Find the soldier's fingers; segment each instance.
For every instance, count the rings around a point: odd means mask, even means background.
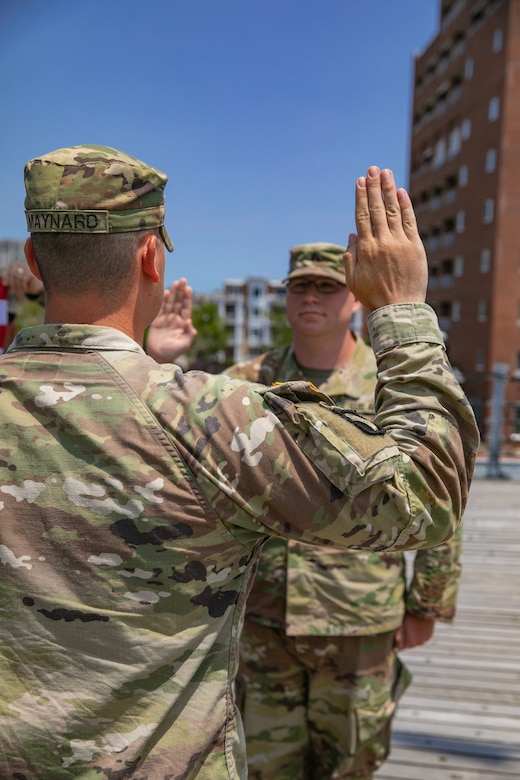
[[[164,308],[165,313],[173,313],[178,306],[179,296],[179,281],[174,281],[169,290],[165,290]]]
[[[387,218],[381,185],[381,175],[380,170],[377,166],[372,166],[368,169],[367,180],[367,188],[368,204],[373,233],[376,237],[388,234],[388,223]]]
[[[173,309],[175,297],[174,292],[171,287],[170,290],[166,291],[164,302],[164,311],[169,314]]]
[[[355,268],[357,261],[357,235],[352,233],[349,236],[348,244],[345,252],[343,258],[347,286],[350,287],[354,278]]]
[[[184,281],[184,296],[185,302],[189,303],[191,304],[193,296],[193,292],[191,287],[187,284],[186,280],[182,280]]]
[[[402,228],[402,213],[396,189],[394,177],[392,171],[388,169],[383,169],[380,175],[381,186],[384,202],[384,206],[387,223],[392,233],[401,232]]]
[[[406,236],[411,240],[418,237],[418,228],[415,214],[409,194],[405,189],[401,188],[397,192],[398,201],[401,214],[401,222]]]
[[[359,177],[356,182],[355,203],[355,218],[357,234],[360,239],[366,239],[372,236],[372,226],[368,202],[367,183],[366,177]]]

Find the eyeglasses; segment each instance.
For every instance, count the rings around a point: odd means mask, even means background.
[[[302,278],[289,280],[287,284],[287,289],[293,294],[299,295],[307,292],[308,288],[313,286],[319,294],[329,295],[337,292],[346,286],[333,280],[323,279],[310,279]]]

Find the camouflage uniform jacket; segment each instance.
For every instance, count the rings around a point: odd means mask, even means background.
[[[414,559],[413,576],[407,589],[404,553],[340,550],[308,545],[297,540],[270,539],[264,545],[257,573],[246,608],[248,617],[265,625],[281,628],[289,635],[365,635],[394,630],[401,624],[405,609],[417,615],[447,621],[453,618],[460,574],[461,537],[460,528],[451,539],[439,546],[418,551]],[[338,406],[357,410],[368,416],[373,415],[376,380],[376,363],[373,350],[357,337],[355,350],[348,363],[334,370],[319,387]],[[294,356],[293,347],[273,349],[252,360],[236,364],[226,371],[227,375],[269,385],[275,381],[301,380],[305,377]]]
[[[132,339],[112,328],[78,325],[45,325],[23,330],[0,360],[0,556],[2,575],[0,590],[0,778],[59,780],[99,778],[145,780],[246,778],[242,732],[232,694],[245,602],[263,541],[273,535],[339,547],[406,549],[440,544],[461,521],[479,438],[472,411],[447,362],[435,315],[426,304],[381,308],[370,317],[384,384],[377,401],[376,425],[334,407],[327,397],[301,381],[273,388],[155,363]]]

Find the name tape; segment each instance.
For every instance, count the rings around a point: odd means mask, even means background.
[[[67,232],[90,233],[109,233],[109,212],[102,210],[78,211],[65,211],[32,210],[26,212],[27,228],[29,232]]]

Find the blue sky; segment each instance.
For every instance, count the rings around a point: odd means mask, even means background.
[[[117,147],[159,168],[167,174],[167,226],[176,248],[168,260],[166,282],[185,275],[197,293],[220,289],[225,279],[258,275],[280,280],[285,274],[291,245],[316,241],[345,243],[354,226],[354,183],[370,164],[393,168],[399,186],[407,186],[409,137],[414,53],[422,52],[437,31],[440,0],[170,0],[149,3],[130,0],[0,0],[0,91],[3,109],[0,137],[3,161],[0,194],[0,237],[25,239],[23,167],[27,159],[63,146],[94,143]]]

